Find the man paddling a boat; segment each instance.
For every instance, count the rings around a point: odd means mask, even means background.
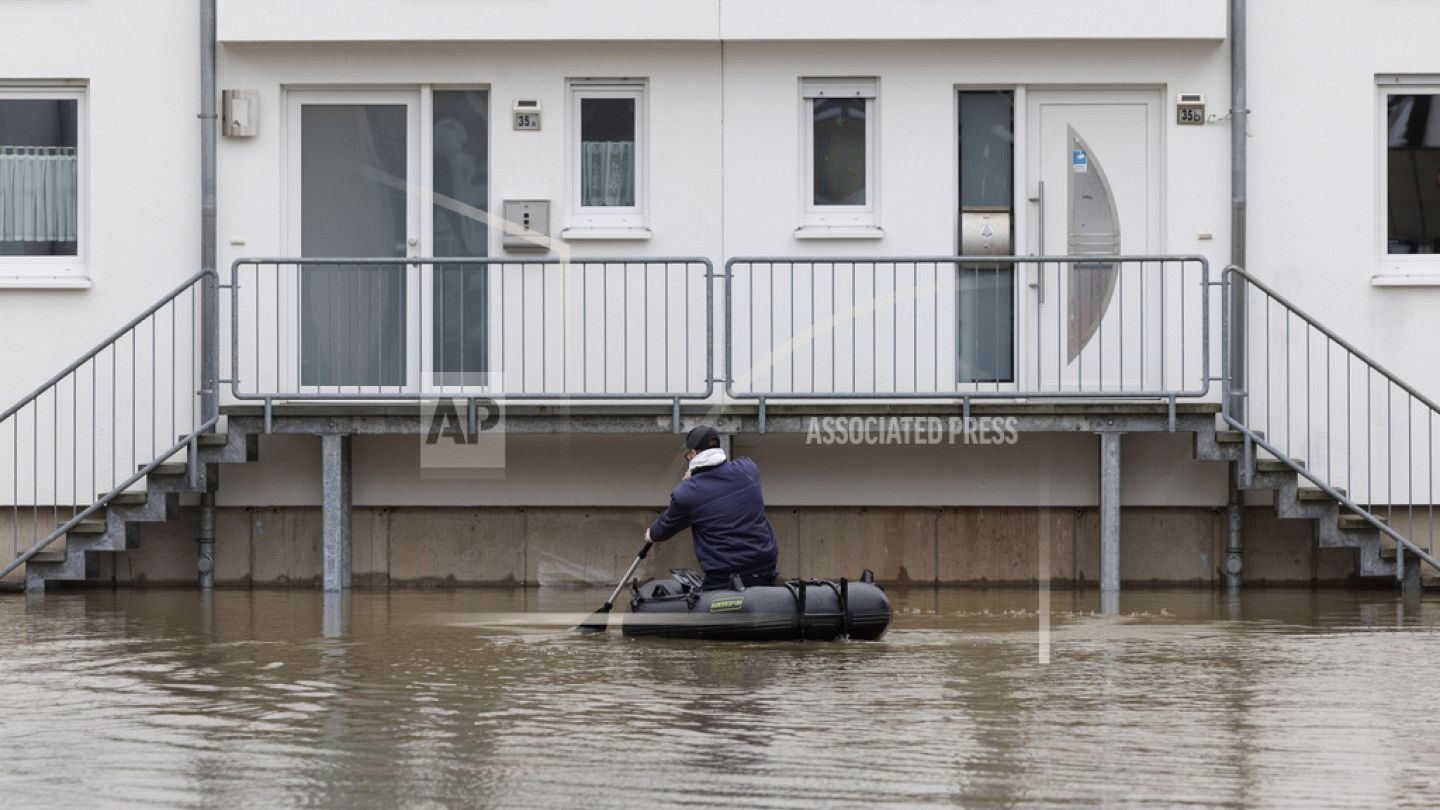
[[[715,428],[701,425],[688,432],[683,448],[689,466],[684,478],[672,493],[669,506],[646,531],[646,541],[664,542],[688,527],[692,530],[695,554],[704,574],[703,589],[710,590],[729,587],[733,576],[738,575],[746,586],[772,585],[777,576],[778,546],[773,528],[766,514],[758,466],[749,458],[728,459]]]

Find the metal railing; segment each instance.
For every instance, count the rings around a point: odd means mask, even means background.
[[[1201,397],[1209,392],[1209,265],[1201,256],[1146,256],[958,257],[741,257],[727,261],[725,277],[725,375],[730,396],[745,399],[805,399],[1142,398]],[[1022,306],[1022,294],[1033,290],[1039,307]]]
[[[1284,462],[1299,475],[1432,566],[1440,567],[1434,555],[1436,483],[1435,478],[1436,424],[1440,406],[1245,271],[1232,265],[1223,272],[1222,334],[1227,346],[1222,354],[1223,420],[1245,436],[1244,475],[1252,475],[1257,447]],[[1245,329],[1235,330],[1230,291],[1235,284],[1244,288]],[[1244,368],[1235,374],[1230,363],[1231,349],[1243,350]],[[1397,555],[1397,576],[1404,576],[1404,555]]]
[[[439,258],[243,258],[231,264],[229,382],[235,399],[250,400],[411,400],[432,396],[479,396],[517,400],[704,399],[714,391],[713,265],[705,258]]]
[[[201,403],[201,359],[199,355],[203,283],[216,275],[206,270],[191,277],[0,415],[0,458],[10,461],[0,473],[0,543],[10,541],[9,561],[0,570],[0,578],[9,574],[162,464],[188,448],[187,463],[194,463],[196,436],[215,427],[216,417],[207,418]]]

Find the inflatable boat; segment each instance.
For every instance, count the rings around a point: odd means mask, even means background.
[[[873,574],[867,569],[859,581],[791,580],[781,585],[745,587],[736,579],[728,589],[702,590],[700,577],[691,570],[675,569],[669,578],[655,580],[633,587],[629,613],[625,616],[622,629],[625,636],[747,641],[856,639],[877,640],[886,632],[892,616],[892,607],[882,588],[875,584]]]

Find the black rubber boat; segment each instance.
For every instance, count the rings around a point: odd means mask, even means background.
[[[749,641],[798,640],[879,639],[888,628],[893,610],[882,588],[874,584],[873,574],[867,569],[859,581],[791,580],[781,585],[744,587],[737,581],[728,589],[701,591],[699,577],[691,570],[675,569],[669,578],[653,580],[632,589],[633,597],[622,627],[624,636]]]

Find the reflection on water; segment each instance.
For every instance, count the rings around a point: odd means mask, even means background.
[[[1161,805],[1314,807],[1426,807],[1440,805],[1440,739],[1429,722],[1440,713],[1440,600],[1404,605],[1387,593],[1253,590],[1238,605],[1211,591],[1134,591],[1123,594],[1118,616],[1103,615],[1096,593],[1052,593],[1050,664],[1039,664],[1037,594],[1029,591],[906,590],[892,594],[898,615],[882,643],[724,644],[575,636],[564,630],[604,600],[602,592],[515,590],[359,592],[330,598],[314,592],[95,592],[0,600],[0,789],[6,806],[258,806],[701,807]]]

